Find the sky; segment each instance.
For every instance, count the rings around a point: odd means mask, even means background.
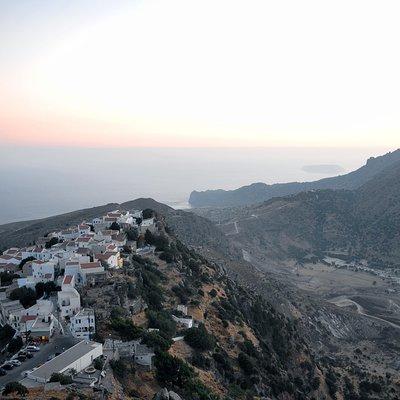
[[[202,147],[281,146],[349,147],[353,146],[397,148],[400,135],[400,54],[398,50],[400,5],[399,1],[339,0],[335,1],[315,0],[167,0],[124,1],[66,0],[0,0],[0,146],[154,147]]]

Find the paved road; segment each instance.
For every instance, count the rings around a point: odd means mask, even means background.
[[[0,377],[0,386],[3,386],[10,382],[14,381],[18,381],[22,379],[22,372],[28,370],[32,369],[46,362],[50,354],[54,354],[57,352],[61,352],[69,348],[77,342],[77,340],[70,336],[59,336],[54,338],[48,343],[40,346],[41,351],[31,354],[35,355],[30,359],[27,359],[22,365],[11,370],[7,371],[7,375]]]

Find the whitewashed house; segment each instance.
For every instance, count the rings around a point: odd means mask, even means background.
[[[55,269],[55,263],[51,261],[45,261],[35,260],[31,262],[32,270],[32,276],[36,282],[45,282],[54,281]]]
[[[180,317],[173,315],[172,314],[172,319],[178,324],[183,327],[187,329],[189,329],[193,327],[193,318],[189,316]]]
[[[95,333],[95,317],[94,310],[90,309],[82,309],[75,315],[70,319],[70,331],[74,337],[79,338],[86,340],[90,340],[92,335]]]
[[[62,291],[57,292],[58,300],[58,306],[60,310],[60,314],[62,318],[69,317],[73,316],[80,311],[81,305],[80,296],[77,290],[74,288],[75,280],[74,276],[70,275],[65,275],[62,285]]]

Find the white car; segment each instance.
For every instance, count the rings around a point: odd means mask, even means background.
[[[9,363],[15,366],[19,366],[23,364],[18,360],[14,359],[13,359],[9,361]]]
[[[27,370],[26,370],[21,373],[21,374],[23,377],[27,377],[29,373],[33,372],[36,368],[33,369]]]
[[[38,346],[30,345],[28,346],[27,346],[26,350],[29,352],[36,352],[40,351],[40,348]]]

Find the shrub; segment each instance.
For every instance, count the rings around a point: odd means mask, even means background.
[[[50,382],[58,382],[62,385],[67,385],[73,383],[72,378],[70,375],[66,375],[61,373],[54,373],[51,375]]]
[[[59,243],[59,239],[56,237],[52,237],[50,240],[45,243],[45,248],[48,249],[55,245],[55,244]]]
[[[119,334],[122,340],[127,340],[127,341],[139,339],[143,334],[143,329],[133,324],[133,323],[130,319],[116,318],[118,319],[111,320],[110,327]]]
[[[117,230],[120,231],[120,229],[121,229],[119,224],[117,222],[113,222],[109,227],[109,229],[113,230]]]
[[[194,327],[189,329],[185,332],[184,340],[193,348],[201,351],[212,350],[215,346],[216,341],[214,337],[208,333],[204,325],[201,325],[197,328]]]
[[[2,394],[5,396],[10,395],[8,394],[16,393],[21,396],[24,396],[28,394],[28,389],[23,385],[18,382],[9,382],[11,383],[7,383],[4,388]]]
[[[104,360],[100,357],[99,357],[95,359],[93,363],[94,368],[101,371],[103,369],[104,365]]]
[[[176,323],[172,319],[170,315],[165,311],[158,311],[148,310],[147,315],[150,329],[151,328],[159,329],[163,335],[163,336],[171,338],[175,334],[176,330]]]
[[[254,360],[246,354],[242,352],[241,352],[238,357],[238,361],[239,365],[242,369],[246,375],[252,375],[255,371]]]
[[[168,351],[172,344],[173,343],[171,339],[165,335],[161,333],[153,331],[154,332],[149,332],[145,334],[142,340],[142,343],[156,350],[161,351]]]
[[[182,388],[184,388],[194,376],[194,372],[192,368],[186,363],[180,359],[169,354],[165,352],[159,352],[156,356],[155,361],[155,365],[157,370],[156,374],[157,378],[161,383],[172,386],[176,386]]]
[[[203,354],[199,353],[195,352],[197,353],[194,353],[191,359],[191,363],[197,367],[200,368],[205,369],[209,369],[211,365],[210,359],[204,356]]]
[[[117,360],[112,360],[110,361],[110,365],[112,369],[114,374],[117,378],[122,379],[127,375],[128,367],[126,363],[121,359]]]
[[[7,272],[1,272],[0,274],[0,278],[1,286],[6,286],[10,285],[15,278],[19,278],[19,275]]]

